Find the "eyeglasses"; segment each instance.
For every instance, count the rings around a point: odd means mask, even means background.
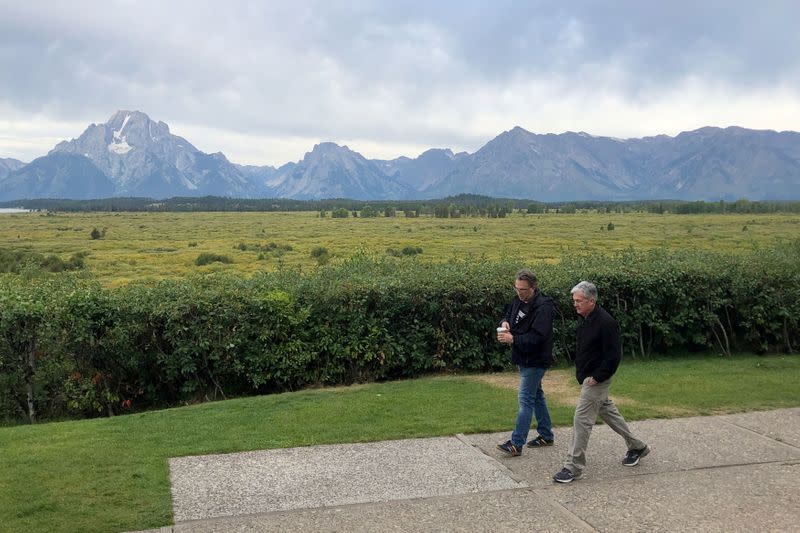
[[[531,291],[534,288],[530,287],[518,287],[514,286],[514,290],[518,293],[522,293]]]

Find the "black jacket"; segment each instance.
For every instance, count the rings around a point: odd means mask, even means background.
[[[591,376],[598,382],[602,382],[611,378],[616,371],[621,360],[620,341],[620,334],[618,322],[604,309],[598,305],[587,317],[580,319],[576,332],[577,342],[577,348],[575,356],[576,378],[580,384],[585,378]]]
[[[547,368],[552,365],[553,329],[554,306],[551,298],[543,294],[537,289],[533,299],[526,305],[516,296],[507,310],[504,320],[508,322],[513,336],[512,353],[512,362],[518,366]],[[517,320],[521,307],[524,314]]]

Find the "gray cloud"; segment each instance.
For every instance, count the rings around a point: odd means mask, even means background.
[[[194,142],[193,131],[205,131],[201,149],[225,151],[233,159],[246,152],[249,162],[278,163],[303,157],[294,146],[325,140],[369,144],[377,156],[394,157],[393,149],[414,150],[436,145],[472,151],[504,129],[519,125],[538,132],[585,129],[597,134],[636,135],[698,126],[698,119],[782,129],[786,124],[763,124],[764,117],[781,116],[778,111],[763,113],[759,123],[747,123],[758,98],[768,97],[763,106],[783,106],[788,124],[799,116],[800,40],[795,29],[800,4],[791,1],[609,2],[443,2],[215,2],[95,1],[22,3],[0,0],[0,118],[0,156],[17,156],[10,147],[24,145],[22,124],[35,120],[65,124],[101,122],[119,108],[140,109],[155,119],[182,126],[178,133]],[[719,98],[731,98],[731,110],[717,105]]]

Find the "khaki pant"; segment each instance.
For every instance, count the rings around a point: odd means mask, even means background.
[[[608,396],[611,381],[610,379],[592,386],[584,384],[581,389],[581,393],[574,416],[573,431],[573,441],[565,467],[575,475],[579,475],[586,466],[585,454],[591,432],[598,415],[613,430],[624,438],[628,449],[643,449],[646,444],[632,434],[626,422],[619,412],[615,404]]]

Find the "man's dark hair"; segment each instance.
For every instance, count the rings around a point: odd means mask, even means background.
[[[527,269],[522,269],[516,273],[516,280],[521,280],[525,281],[530,284],[531,287],[537,287],[538,281],[535,275],[531,270]]]

